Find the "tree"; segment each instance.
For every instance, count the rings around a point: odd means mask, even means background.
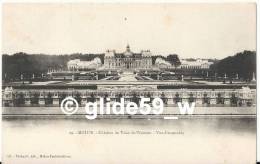
[[[4,54],[2,56],[2,74],[7,76],[3,76],[3,78],[10,79],[16,79],[16,80],[20,79],[21,74],[23,74],[25,80],[26,79],[31,79],[33,74],[37,77],[41,77],[42,73],[47,73],[49,68],[54,69],[66,69],[67,67],[67,62],[72,59],[76,59],[77,58],[83,60],[92,60],[96,57],[100,58],[102,63],[104,63],[104,54],[83,54],[79,53],[68,55],[57,55],[35,54],[28,54],[21,52],[12,55]]]
[[[228,77],[232,77],[235,78],[237,73],[239,76],[239,77],[245,80],[251,80],[253,76],[253,71],[255,74],[256,70],[256,52],[254,51],[242,51],[244,52],[240,52],[233,56],[230,56],[218,61],[215,64],[211,65],[210,69],[215,72],[220,76],[224,76],[225,73]]]
[[[168,55],[166,59],[168,60],[166,61],[168,61],[173,65],[177,67],[177,66],[181,65],[180,59],[179,58],[177,54],[171,54],[169,55]]]

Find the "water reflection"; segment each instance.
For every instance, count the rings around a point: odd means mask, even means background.
[[[210,163],[248,163],[254,163],[256,156],[256,118],[199,118],[172,120],[153,119],[149,120],[145,119],[98,119],[94,120],[80,119],[42,119],[35,118],[31,119],[3,119],[3,150],[4,161],[15,163],[53,163],[57,162],[64,163],[123,163],[162,163]],[[70,135],[71,132],[85,131],[89,131],[146,131],[155,132],[155,130],[177,132],[183,132],[183,134],[173,135],[168,134],[158,135],[154,133],[150,134],[135,135],[79,134]],[[68,159],[61,158],[55,159],[44,158],[30,159],[6,158],[6,154],[17,154],[26,153],[33,153],[37,155],[42,154],[51,154],[68,155],[72,157]]]

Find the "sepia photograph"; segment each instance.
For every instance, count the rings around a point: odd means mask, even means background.
[[[256,46],[256,3],[82,3],[59,3],[2,3],[2,140],[2,164],[84,164],[88,163],[93,164],[170,164],[174,163],[185,164],[256,164],[257,105],[256,94],[257,77]]]

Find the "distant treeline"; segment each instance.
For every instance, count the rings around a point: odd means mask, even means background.
[[[230,56],[223,59],[219,61],[212,65],[210,69],[218,74],[218,76],[224,76],[225,73],[228,77],[236,77],[236,74],[238,74],[239,78],[243,78],[245,80],[251,80],[253,76],[253,72],[254,72],[256,76],[256,52],[254,51],[248,51],[244,50],[246,51],[240,52],[238,53],[233,56]]]
[[[36,76],[42,75],[40,74],[45,73],[51,68],[52,69],[60,70],[58,69],[66,69],[67,67],[67,63],[69,60],[79,58],[83,60],[88,60],[88,61],[93,59],[96,57],[100,57],[100,58],[103,64],[104,60],[104,54],[83,54],[79,53],[68,55],[56,55],[34,54],[28,54],[20,52],[12,55],[3,54],[2,57],[2,67],[3,77],[8,76],[9,78],[13,78],[18,77],[22,74],[26,77],[27,76],[31,76],[33,73]]]

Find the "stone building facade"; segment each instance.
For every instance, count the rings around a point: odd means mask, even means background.
[[[151,69],[152,67],[152,57],[150,50],[141,51],[140,53],[134,53],[130,50],[130,46],[128,45],[127,44],[126,51],[122,53],[116,53],[115,50],[107,50],[105,54],[104,63],[104,67],[108,69],[133,69]]]
[[[179,67],[180,69],[187,70],[187,69],[189,70],[193,70],[197,69],[198,70],[209,69],[210,67],[213,63],[214,62],[211,62],[206,59],[192,59],[194,60],[181,59],[181,65]]]
[[[79,59],[70,60],[67,64],[68,70],[72,71],[81,70],[92,69],[96,69],[102,65],[102,63],[99,57],[94,58],[93,60],[89,61],[82,61]]]

